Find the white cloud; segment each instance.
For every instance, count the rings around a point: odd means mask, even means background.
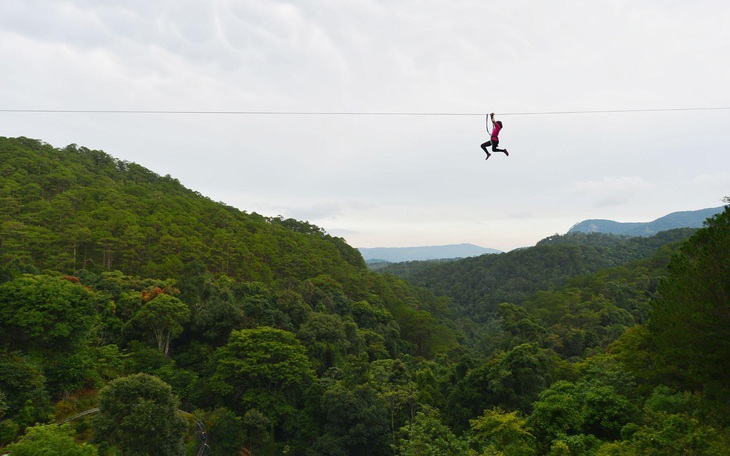
[[[600,180],[580,181],[574,182],[572,190],[583,198],[591,200],[593,205],[597,207],[602,207],[625,204],[629,202],[632,198],[642,193],[654,190],[657,187],[640,177],[604,177]]]
[[[8,0],[0,3],[0,108],[243,111],[500,113],[730,106],[726,77],[730,72],[730,4],[709,0],[691,2],[646,1],[578,2],[572,0],[479,2],[475,1],[337,0],[206,0],[101,2],[94,0]],[[727,133],[729,110],[560,116],[506,116],[501,145],[510,149],[511,157],[495,156],[485,163],[479,144],[486,139],[483,116],[413,116],[61,115],[0,112],[0,135],[36,137],[61,148],[71,142],[100,150],[174,177],[198,192],[250,212],[305,219],[331,232],[343,232],[354,246],[402,245],[470,242],[504,250],[529,244],[586,218],[651,219],[669,212],[709,207],[727,193],[730,143]]]

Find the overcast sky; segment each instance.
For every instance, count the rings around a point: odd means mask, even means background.
[[[308,221],[356,247],[392,247],[470,243],[503,250],[529,246],[586,218],[602,218],[625,222],[649,221],[672,212],[722,206],[730,191],[730,2],[715,0],[548,0],[350,0],[167,0],[110,1],[92,0],[0,0],[0,136],[37,138],[58,148],[75,143],[179,179],[183,185],[213,199],[249,212]],[[487,139],[484,115],[491,111],[505,123],[499,139],[511,155],[495,154],[486,162],[479,145]],[[109,111],[166,111],[162,113],[21,112],[16,110]],[[429,115],[382,115],[390,113],[421,113]]]

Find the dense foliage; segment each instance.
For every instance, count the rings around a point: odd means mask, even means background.
[[[555,235],[540,241],[535,247],[515,250],[511,252],[467,258],[459,261],[417,261],[393,264],[377,269],[383,273],[390,273],[406,279],[417,286],[427,287],[438,295],[445,295],[452,298],[455,306],[461,309],[463,313],[479,321],[487,319],[495,312],[499,304],[506,301],[519,304],[536,292],[563,286],[570,277],[592,274],[604,269],[621,266],[633,261],[648,258],[660,247],[688,238],[695,229],[674,229],[648,238],[610,235],[597,233],[573,233],[562,236]]]
[[[675,231],[644,239],[586,235],[552,236],[531,249],[444,263],[395,265],[397,275],[369,272],[356,249],[307,222],[249,214],[208,199],[137,165],[75,145],[60,149],[26,138],[0,138],[0,447],[13,454],[39,454],[41,448],[61,454],[95,455],[194,454],[206,444],[218,455],[468,455],[618,455],[723,454],[729,446],[730,387],[726,385],[729,349],[730,209],[708,221],[704,230]]]

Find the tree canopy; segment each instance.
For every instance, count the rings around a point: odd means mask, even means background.
[[[93,428],[97,439],[110,443],[121,449],[124,454],[135,455],[181,455],[183,446],[183,439],[187,427],[185,422],[178,412],[179,400],[173,393],[170,386],[156,377],[145,374],[137,374],[119,378],[109,383],[99,394],[99,414],[94,417]]]
[[[0,138],[0,393],[0,447],[3,452],[38,454],[42,447],[79,455],[193,454],[206,446],[221,455],[407,455],[424,454],[509,455],[720,454],[730,446],[730,389],[727,385],[730,217],[728,208],[699,230],[675,230],[647,238],[578,234],[550,236],[535,246],[502,254],[437,263],[419,262],[389,266],[381,273],[368,270],[357,250],[306,221],[252,214],[210,200],[174,180],[101,152],[74,145],[59,149],[29,138]]]

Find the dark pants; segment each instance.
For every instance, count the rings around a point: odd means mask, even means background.
[[[499,144],[499,140],[493,139],[490,141],[488,141],[482,144],[481,145],[482,150],[483,149],[485,153],[489,154],[489,152],[487,149],[490,145],[492,148],[492,152],[506,152],[506,150],[504,149],[499,149],[497,148]]]

